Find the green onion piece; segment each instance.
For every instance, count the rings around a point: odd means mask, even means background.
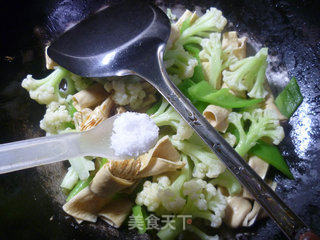
[[[68,122],[64,124],[65,129],[66,128],[75,129],[75,125],[74,122]]]
[[[190,17],[188,18],[183,22],[181,26],[180,33],[181,34],[188,28],[189,28],[191,24],[190,25],[191,19]]]
[[[91,174],[86,180],[79,180],[77,184],[75,186],[71,191],[68,196],[66,200],[67,202],[71,199],[83,189],[87,187],[91,182],[94,176],[94,175]]]
[[[215,185],[219,185],[225,187],[228,191],[231,196],[233,196],[241,192],[241,186],[237,179],[235,178],[229,170],[226,170],[216,178],[210,181],[211,184]]]
[[[108,161],[108,159],[106,158],[97,158],[99,166],[99,169],[101,169],[103,165],[107,163]]]
[[[77,112],[77,111],[73,104],[73,103],[72,99],[70,102],[69,100],[66,106],[66,108],[70,116],[73,117],[75,112]]]
[[[136,224],[137,229],[138,227],[138,231],[141,235],[142,234],[146,232],[146,225],[145,214],[143,213],[143,209],[140,205],[136,205],[132,207],[133,217],[134,217]]]
[[[248,152],[250,153],[248,154],[257,156],[266,162],[273,166],[280,171],[286,176],[291,179],[295,179],[294,178],[287,164],[284,159],[279,150],[276,146],[269,144],[263,141],[259,140],[257,144]]]
[[[146,112],[146,114],[150,115],[149,116],[155,113],[156,113],[156,112],[159,108],[161,104],[161,101],[156,102],[151,108],[149,108]]]
[[[275,100],[275,103],[281,113],[288,118],[290,118],[299,106],[303,100],[303,97],[300,91],[300,89],[295,78],[296,77],[293,77],[284,89],[277,97]]]
[[[77,111],[73,104],[73,100],[71,98],[71,100],[67,102],[66,107],[66,109],[71,117],[73,118],[75,112],[76,113]],[[66,123],[64,125],[65,128],[68,128],[75,129],[75,125],[73,121]]]

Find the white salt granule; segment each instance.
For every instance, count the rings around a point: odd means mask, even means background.
[[[158,138],[159,129],[156,125],[147,114],[144,114],[132,112],[126,112],[119,115],[115,120],[113,124],[113,132],[111,138],[111,147],[114,151],[116,156],[137,157],[143,153],[147,152],[151,148],[154,146]]]

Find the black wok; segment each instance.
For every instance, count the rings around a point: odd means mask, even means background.
[[[292,171],[296,180],[288,180],[276,171],[272,171],[278,184],[277,191],[281,198],[319,234],[320,230],[320,161],[320,36],[320,5],[318,1],[307,0],[287,1],[239,0],[219,1],[203,0],[193,1],[156,1],[160,6],[180,9],[187,8],[191,10],[196,6],[203,10],[211,6],[219,8],[231,23],[230,27],[249,37],[253,46],[269,46],[270,66],[268,77],[273,91],[276,95],[287,82],[289,77],[296,76],[305,100],[299,109],[285,126],[286,138],[279,146]],[[21,80],[31,72],[36,78],[46,75],[43,58],[43,47],[46,42],[57,37],[68,27],[111,1],[76,0],[52,1],[35,0],[2,2],[0,9],[1,42],[0,49],[0,143],[14,141],[43,135],[38,125],[45,109],[29,99],[27,92],[20,87]],[[64,163],[0,175],[0,239],[151,239],[146,235],[139,235],[134,231],[128,231],[125,226],[117,230],[100,221],[96,224],[86,223],[79,225],[62,211],[63,196],[60,192],[59,185],[63,177]],[[258,222],[254,227],[233,230],[223,227],[220,231],[220,235],[231,239],[285,239],[280,231],[271,220],[267,219]]]

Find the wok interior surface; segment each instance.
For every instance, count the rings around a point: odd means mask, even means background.
[[[240,34],[248,36],[253,47],[267,46],[269,49],[270,65],[267,76],[275,96],[294,75],[300,86],[304,101],[289,122],[284,125],[286,137],[280,145],[280,149],[292,170],[295,180],[288,180],[277,172],[272,171],[278,184],[276,191],[280,196],[316,233],[320,234],[320,187],[319,183],[320,169],[320,90],[320,69],[320,3],[314,0],[280,1],[249,0],[209,1],[200,0],[191,2],[186,0],[173,1],[155,1],[163,9],[170,7],[174,12],[182,13],[183,9],[204,10],[212,6],[221,10],[229,22],[229,28],[237,30]],[[112,1],[73,0],[49,1],[34,0],[30,1],[6,1],[0,9],[1,27],[0,60],[1,84],[0,93],[0,142],[2,143],[35,137],[43,135],[39,128],[39,124],[45,109],[29,99],[26,91],[20,87],[21,80],[29,73],[40,79],[47,73],[44,65],[43,46],[46,41],[57,38],[65,29]],[[61,206],[65,198],[58,188],[64,175],[63,169],[66,163],[59,163],[53,165],[2,175],[0,177],[0,239],[152,239],[147,234],[139,235],[134,231],[128,231],[125,226],[117,230],[99,220],[97,224],[85,223],[79,225],[62,211]],[[267,219],[258,222],[254,227],[234,230],[222,227],[219,234],[226,239],[285,239],[271,219]]]

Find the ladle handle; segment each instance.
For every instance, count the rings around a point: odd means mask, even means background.
[[[0,145],[0,174],[24,169],[60,161],[79,155],[79,150],[77,146],[78,135],[76,132],[71,134],[66,134],[47,137],[43,137],[26,140],[3,144]]]
[[[308,228],[303,222],[275,193],[256,173],[242,158],[208,122],[202,115],[184,95],[180,91],[169,78],[166,72],[162,59],[164,50],[164,45],[158,49],[157,60],[152,67],[150,61],[147,68],[143,67],[138,74],[148,80],[166,99],[212,150],[234,175],[240,182],[251,194],[277,224],[289,239],[299,239],[300,234],[306,232]]]

